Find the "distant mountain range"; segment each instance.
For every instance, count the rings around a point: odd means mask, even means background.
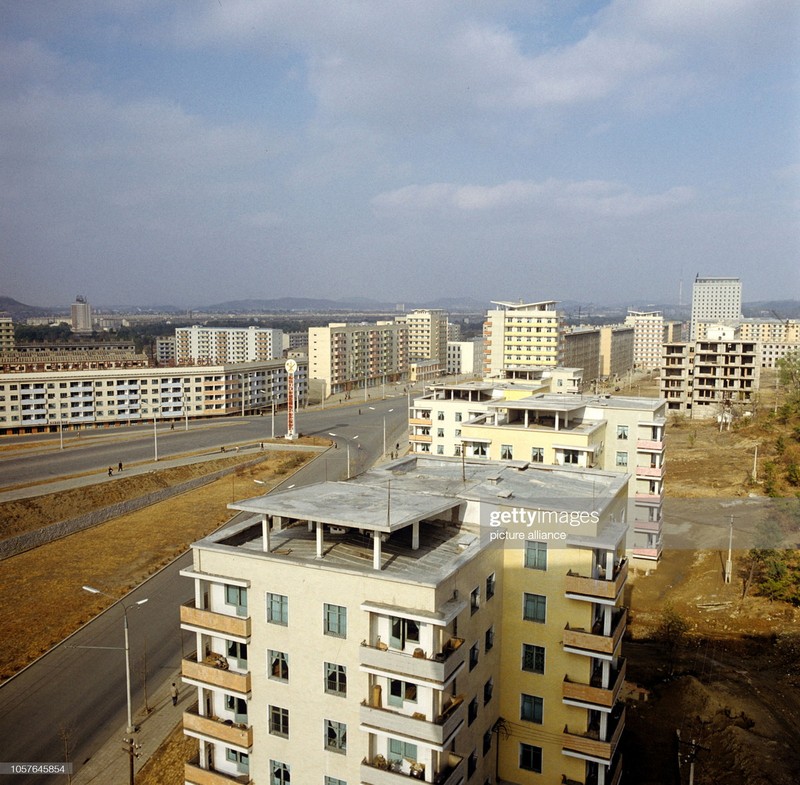
[[[186,314],[188,310],[201,313],[227,314],[282,313],[295,312],[392,313],[412,310],[416,308],[439,308],[451,313],[483,313],[491,306],[490,301],[467,297],[457,298],[443,298],[420,302],[391,302],[359,297],[338,300],[295,297],[270,299],[252,299],[229,301],[213,304],[193,306],[189,309],[173,305],[143,306],[139,305],[113,306],[92,303],[94,311],[111,311],[121,313]],[[624,315],[628,308],[663,311],[668,318],[688,318],[691,305],[626,303],[604,304],[569,301],[559,301],[559,309],[572,320],[607,315]],[[800,300],[780,300],[775,301],[756,301],[742,304],[744,315],[750,317],[760,316],[767,318],[800,319]],[[5,311],[18,321],[32,317],[69,315],[70,306],[42,307],[24,304],[10,297],[0,295],[0,312]]]

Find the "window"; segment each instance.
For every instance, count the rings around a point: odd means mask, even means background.
[[[225,694],[225,706],[226,710],[234,713],[237,717],[236,722],[247,722],[247,700],[234,696]]]
[[[483,736],[483,755],[485,756],[491,750],[492,740],[492,733],[491,729],[485,732]]]
[[[340,753],[346,753],[346,724],[325,719],[325,749]]]
[[[541,646],[530,644],[523,644],[522,649],[522,662],[521,669],[525,671],[542,674],[544,673],[545,659],[545,649]]]
[[[232,641],[228,641],[226,651],[228,657],[233,658],[237,660],[237,665],[241,668],[246,669],[248,656],[247,649],[247,644]]]
[[[577,450],[566,449],[563,453],[564,457],[563,462],[565,464],[578,465],[579,461],[579,451]]]
[[[268,650],[268,676],[272,679],[282,681],[288,681],[289,676],[288,655],[284,652]]]
[[[476,696],[470,702],[468,706],[468,725],[470,725],[474,722],[477,717],[478,713],[478,700]]]
[[[271,774],[270,781],[270,785],[289,785],[290,781],[290,769],[288,765],[278,761],[270,760],[270,766]]]
[[[526,694],[521,694],[521,700],[520,719],[523,720],[540,724],[542,723],[543,705],[543,698]]]
[[[544,463],[544,448],[540,447],[532,447],[531,452],[531,463]]]
[[[241,753],[226,747],[226,760],[235,763],[239,772],[245,773],[249,772],[249,756],[245,753]]]
[[[485,652],[487,653],[493,648],[494,644],[494,627],[492,626],[486,630],[485,637]]]
[[[437,420],[442,421],[445,419],[445,415],[444,411],[437,411]]]
[[[513,460],[513,449],[512,445],[501,444],[500,456],[501,460]]]
[[[324,631],[326,635],[330,635],[338,637],[346,637],[347,619],[347,610],[345,606],[336,605],[324,603]]]
[[[543,570],[547,570],[547,542],[525,541],[525,548],[524,567],[532,569]]]
[[[471,614],[473,614],[479,609],[480,605],[480,588],[476,586],[476,588],[472,590],[470,597],[470,604]]]
[[[486,457],[487,453],[487,448],[485,443],[476,443],[472,445],[472,453],[473,457]]]
[[[389,679],[389,686],[388,704],[391,706],[402,707],[405,702],[417,703],[417,685],[396,679]]]
[[[470,777],[474,774],[477,768],[477,753],[475,749],[470,754],[468,760],[467,776]]]
[[[390,762],[401,762],[405,759],[417,762],[418,750],[416,744],[409,743],[395,739],[389,737],[388,754],[388,758]]]
[[[487,577],[486,582],[486,596],[487,600],[491,599],[494,596],[496,587],[496,575],[497,574],[493,573]]]
[[[546,597],[542,595],[526,593],[524,593],[524,603],[523,618],[526,620],[544,623],[546,615]]]
[[[288,738],[289,732],[289,718],[288,709],[269,705],[269,733],[271,734]]]
[[[247,616],[247,588],[225,584],[225,602],[236,607],[237,615]]]
[[[442,428],[438,428],[437,431],[437,438],[443,438],[444,436],[444,429]]]
[[[458,422],[462,422],[462,415],[460,412],[456,412],[455,415],[455,421]]]
[[[616,454],[616,466],[621,467],[627,467],[628,463],[628,452],[617,451]]]
[[[488,704],[492,698],[493,692],[493,679],[490,678],[485,684],[483,691],[484,705]]]
[[[479,660],[479,649],[477,641],[470,649],[469,666],[470,670],[474,669],[477,665]]]
[[[325,662],[325,684],[324,688],[326,693],[344,696],[346,696],[347,684],[346,667],[333,663]]]
[[[617,439],[626,440],[628,439],[628,435],[629,429],[627,425],[617,425]]]
[[[393,648],[404,649],[407,643],[415,644],[419,644],[419,624],[416,620],[392,617],[391,622],[391,632],[390,643]]]
[[[520,743],[519,756],[519,768],[538,773],[542,773],[542,748],[524,743]]]
[[[346,781],[330,776],[326,775],[324,781],[324,785],[347,785]]]
[[[267,593],[267,621],[271,623],[286,625],[288,624],[288,596],[271,593]]]

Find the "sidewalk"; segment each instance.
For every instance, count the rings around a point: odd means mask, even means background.
[[[197,691],[181,683],[180,674],[176,670],[148,700],[151,710],[147,715],[143,709],[133,716],[137,731],[133,734],[136,744],[140,744],[139,756],[135,761],[135,772],[140,770],[174,729],[181,723],[184,710],[195,701]],[[127,736],[126,727],[122,724],[72,778],[73,785],[126,785],[129,781],[129,758],[123,741]],[[177,707],[173,707],[169,689],[174,680],[180,691]]]

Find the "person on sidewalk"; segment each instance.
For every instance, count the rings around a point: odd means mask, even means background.
[[[173,706],[177,706],[178,699],[179,695],[179,691],[174,681],[171,686],[170,692],[172,699]]]

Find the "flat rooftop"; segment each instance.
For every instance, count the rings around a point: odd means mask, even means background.
[[[511,401],[504,400],[490,403],[491,408],[508,408],[544,411],[574,412],[590,406],[608,408],[655,411],[665,403],[665,399],[644,397],[626,396],[563,394],[545,393]]]

